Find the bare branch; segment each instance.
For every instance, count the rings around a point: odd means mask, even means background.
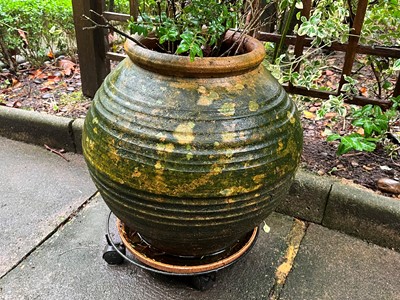
[[[58,155],[64,159],[68,162],[70,161],[69,159],[65,157],[62,153],[64,150],[64,149],[59,150],[59,151],[48,146],[49,145],[44,144],[44,147],[49,151]]]
[[[98,28],[102,28],[109,29],[134,42],[142,47],[147,49],[147,47],[142,43],[140,41],[120,30],[114,26],[103,16],[92,10],[90,10],[90,12],[101,18],[104,22],[104,24],[101,24],[97,22],[85,15],[82,15],[83,18],[89,21],[94,25],[89,27],[84,27],[83,30],[93,30]]]

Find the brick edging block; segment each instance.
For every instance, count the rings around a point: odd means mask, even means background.
[[[385,247],[393,248],[400,252],[400,201],[395,199],[378,195],[370,191],[343,184],[338,182],[333,184],[329,197],[322,225],[334,229],[341,231]]]
[[[332,179],[325,177],[315,175],[303,170],[299,169],[296,174],[295,179],[290,188],[289,194],[278,207],[275,211],[282,213],[311,222],[321,224],[330,190],[332,185]]]
[[[71,119],[47,114],[0,106],[0,135],[10,139],[43,146],[45,144],[51,147],[65,149],[66,151],[75,152],[75,147],[70,127],[74,119]]]

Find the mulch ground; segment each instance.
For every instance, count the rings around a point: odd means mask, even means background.
[[[53,115],[77,118],[84,118],[91,102],[81,94],[81,85],[79,67],[74,59],[62,57],[38,69],[30,68],[29,64],[20,64],[17,74],[12,74],[4,68],[0,73],[0,104],[17,109],[25,109],[48,113]],[[391,158],[385,150],[381,148],[376,149],[373,153],[352,152],[339,157],[335,154],[338,144],[326,142],[325,130],[327,126],[340,131],[340,125],[333,122],[334,116],[330,115],[323,119],[316,121],[315,112],[322,103],[317,101],[301,104],[304,133],[304,147],[301,164],[303,168],[322,176],[335,176],[346,179],[373,190],[378,193],[391,197],[400,198],[400,195],[385,193],[377,188],[376,181],[381,178],[400,179],[400,159]],[[334,77],[337,71],[329,69],[325,74]],[[326,77],[320,80],[326,82]]]

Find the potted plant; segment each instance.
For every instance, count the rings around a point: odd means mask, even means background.
[[[135,230],[151,247],[172,255],[202,258],[228,249],[256,227],[270,214],[289,189],[300,159],[302,144],[302,131],[296,108],[283,89],[262,64],[265,54],[262,43],[246,34],[253,30],[261,11],[254,7],[256,1],[196,0],[186,1],[161,1],[156,1],[154,15],[141,13],[137,22],[130,21],[130,28],[140,36],[126,42],[125,49],[128,56],[105,80],[96,95],[85,121],[83,136],[84,155],[93,179],[106,203],[118,218],[129,228]]]

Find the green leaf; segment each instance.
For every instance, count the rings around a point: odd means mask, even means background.
[[[394,62],[393,66],[393,70],[395,71],[399,71],[400,69],[400,59],[398,59]]]
[[[327,137],[327,139],[328,142],[334,141],[342,138],[341,137],[339,134],[333,134]]]
[[[184,41],[181,41],[181,42],[178,47],[176,51],[177,54],[185,53],[185,52],[189,51],[190,47],[191,46]]]
[[[366,138],[356,133],[354,133],[347,136],[345,136],[341,138],[341,142],[338,148],[337,152],[338,156],[346,153],[352,150],[363,151],[371,152],[375,150],[376,147],[375,140]]]
[[[387,90],[388,89],[392,86],[391,82],[387,81],[385,81],[382,86],[382,88]]]
[[[303,3],[301,1],[297,1],[295,5],[296,8],[300,10],[304,9],[303,8]]]

